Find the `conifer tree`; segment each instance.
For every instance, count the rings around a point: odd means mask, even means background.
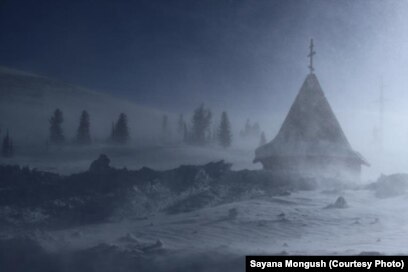
[[[210,110],[205,108],[203,104],[201,104],[194,112],[193,118],[192,121],[192,130],[190,135],[190,139],[192,143],[200,145],[204,145],[205,144],[207,140],[207,136],[210,124],[211,124],[211,119],[212,115]]]
[[[225,112],[226,111],[222,112],[220,125],[218,131],[218,139],[219,143],[222,147],[226,148],[230,146],[232,141],[232,136],[231,131],[230,124],[227,113]]]
[[[114,142],[118,143],[123,144],[127,143],[129,140],[129,131],[127,121],[127,116],[123,113],[122,112],[119,116],[118,120],[114,128],[114,136],[113,138]]]
[[[65,139],[64,135],[63,134],[62,124],[64,120],[63,118],[63,114],[61,110],[57,108],[54,112],[52,117],[50,118],[49,122],[50,126],[49,130],[50,134],[50,142],[53,144],[60,144],[64,143]]]
[[[254,138],[258,139],[260,135],[260,128],[259,123],[255,122],[254,124],[251,124],[251,122],[248,118],[247,120],[244,127],[245,128],[240,131],[240,136],[244,138]]]
[[[79,125],[77,132],[76,141],[79,144],[88,145],[91,143],[90,128],[90,118],[88,112],[84,110],[81,114]]]
[[[9,135],[8,130],[7,133],[5,137],[3,138],[2,147],[2,156],[6,158],[9,158],[13,156],[14,154],[14,149],[13,142],[10,136]]]

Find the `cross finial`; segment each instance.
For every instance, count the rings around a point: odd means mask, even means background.
[[[308,57],[310,58],[310,62],[308,67],[310,71],[310,73],[313,73],[314,69],[313,64],[313,56],[317,53],[314,50],[313,38],[312,40],[311,38],[310,43],[310,47],[309,45],[310,50],[310,54],[309,52]]]

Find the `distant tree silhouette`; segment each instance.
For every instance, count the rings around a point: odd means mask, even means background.
[[[266,133],[262,132],[260,137],[260,141],[259,146],[265,145],[267,143],[266,139],[265,134]]]
[[[258,122],[255,122],[252,128],[252,132],[255,136],[259,136],[260,134],[260,126]]]
[[[260,135],[260,127],[258,123],[256,122],[253,124],[251,124],[251,122],[248,118],[247,120],[244,127],[245,128],[240,131],[240,136],[244,138],[254,138],[258,139],[258,138]]]
[[[227,113],[225,111],[223,112],[222,112],[220,125],[218,131],[218,139],[219,143],[222,147],[226,148],[230,146],[232,142],[232,136],[230,124]]]
[[[57,108],[54,112],[52,117],[50,118],[49,122],[50,126],[49,130],[50,134],[50,143],[55,144],[61,144],[65,142],[65,138],[63,134],[62,126],[63,120],[64,122],[63,115],[63,114],[61,110]]]
[[[7,131],[6,135],[3,139],[2,146],[2,156],[6,158],[9,158],[13,156],[14,154],[14,149],[13,142],[10,136],[9,137],[9,132]]]
[[[211,120],[212,114],[210,110],[205,108],[203,104],[201,104],[194,112],[193,118],[192,121],[192,130],[190,135],[190,139],[193,144],[204,145],[207,141],[207,135],[209,131],[209,127],[211,123]]]
[[[127,121],[127,116],[123,113],[122,112],[119,116],[118,120],[115,125],[113,131],[113,141],[116,143],[124,144],[128,142],[130,137],[129,135],[129,131]]]
[[[79,126],[77,130],[76,142],[79,144],[85,145],[89,145],[91,143],[90,128],[90,118],[88,112],[84,110],[85,111],[82,111],[79,123]]]

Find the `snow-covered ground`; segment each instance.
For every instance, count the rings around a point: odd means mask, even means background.
[[[45,251],[42,262],[47,263],[53,260],[64,267],[61,271],[110,271],[119,264],[124,264],[120,271],[132,271],[136,267],[141,271],[224,271],[227,267],[233,267],[234,271],[244,270],[243,256],[261,254],[319,255],[326,254],[341,254],[352,255],[364,253],[397,254],[408,254],[408,214],[408,180],[406,175],[396,175],[392,178],[384,177],[384,182],[369,186],[361,181],[351,185],[321,184],[313,190],[293,190],[289,192],[277,190],[275,194],[266,188],[258,194],[261,182],[269,182],[266,171],[237,171],[228,173],[227,178],[211,179],[210,184],[231,186],[230,193],[237,189],[245,188],[249,190],[247,196],[231,197],[227,201],[209,202],[205,205],[191,209],[187,212],[163,210],[144,215],[127,210],[122,216],[115,216],[101,223],[56,229],[16,229],[8,233],[0,233],[0,249],[10,247],[6,240],[13,237],[27,237]],[[250,151],[233,149],[228,151],[214,147],[204,148],[182,146],[121,149],[107,147],[91,149],[85,154],[68,149],[62,159],[50,160],[54,155],[35,160],[28,156],[25,162],[20,156],[13,159],[21,165],[25,164],[66,174],[89,169],[90,159],[103,152],[109,154],[113,167],[135,169],[145,165],[157,169],[166,169],[185,164],[197,164],[222,159],[233,162],[236,169],[260,167],[249,162]],[[208,180],[207,175],[197,168],[191,183]],[[152,182],[164,184],[178,177],[168,172],[167,176]],[[340,196],[346,200],[344,207],[332,206]],[[257,184],[253,189],[239,186],[252,183]],[[282,186],[282,182],[272,179],[274,186]],[[219,191],[215,191],[215,196],[220,197]],[[20,249],[28,247],[23,243]],[[0,254],[0,261],[6,259]],[[88,270],[89,264],[95,270]]]
[[[103,243],[115,245],[125,249],[135,243],[153,243],[159,240],[163,243],[163,248],[176,251],[197,252],[222,249],[227,252],[245,255],[252,254],[274,254],[285,251],[289,254],[358,254],[362,252],[379,252],[385,254],[408,254],[407,246],[408,218],[406,211],[408,207],[408,196],[404,195],[392,198],[380,199],[375,197],[373,191],[358,189],[339,192],[321,191],[303,191],[284,196],[247,200],[175,215],[159,214],[146,218],[127,219],[123,221],[50,232],[38,236],[42,244],[50,250],[83,249]],[[327,208],[339,195],[344,196],[348,204],[348,208]],[[228,214],[231,209],[237,209],[237,215],[232,217]]]
[[[325,190],[301,191],[285,196],[264,197],[231,203],[173,215],[159,213],[146,218],[129,217],[120,221],[51,231],[32,231],[29,237],[42,247],[46,255],[40,254],[34,265],[40,266],[45,264],[49,267],[58,267],[57,271],[119,271],[135,271],[193,271],[244,271],[244,256],[257,254],[278,255],[282,254],[303,255],[408,254],[407,242],[408,218],[406,211],[408,207],[407,194],[386,198],[377,198],[373,190],[363,189],[349,189],[345,190]],[[343,196],[348,204],[343,208],[328,208],[339,196]],[[26,245],[19,240],[18,245]]]

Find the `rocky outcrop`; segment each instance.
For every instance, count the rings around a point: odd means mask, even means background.
[[[348,205],[344,197],[340,196],[341,197],[338,197],[334,203],[328,205],[326,208],[327,208],[331,209],[329,208],[343,209],[348,207]]]

